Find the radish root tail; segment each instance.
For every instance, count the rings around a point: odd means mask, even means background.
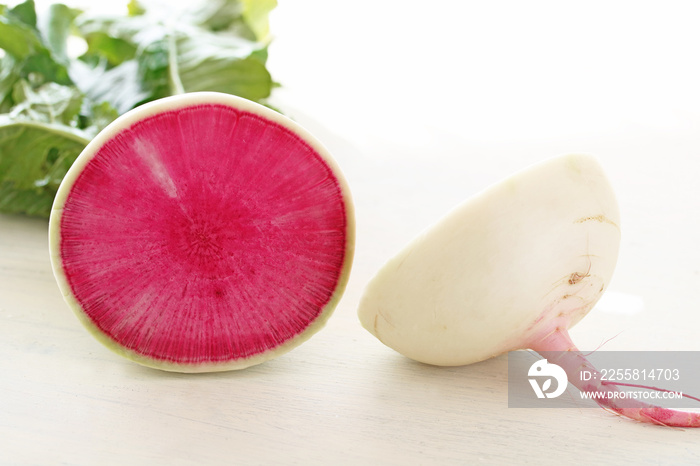
[[[531,346],[533,350],[539,353],[546,352],[561,352],[557,358],[548,358],[549,362],[559,365],[567,374],[569,381],[581,391],[597,395],[591,397],[604,409],[619,415],[636,421],[670,427],[700,427],[700,413],[671,409],[627,399],[621,400],[604,396],[607,392],[618,391],[618,386],[623,386],[667,392],[672,391],[661,388],[649,386],[605,381],[602,376],[597,370],[575,346],[565,328],[558,328],[553,332],[549,334]],[[582,380],[581,372],[588,371],[593,375],[589,380]],[[700,398],[683,394],[687,398],[700,401]]]

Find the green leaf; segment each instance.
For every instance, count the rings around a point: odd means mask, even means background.
[[[78,61],[73,62],[71,66],[71,75],[78,88],[82,90],[91,101],[99,103],[107,102],[121,114],[149,99],[152,94],[150,88],[144,89],[140,75],[139,64],[136,60],[128,60],[113,68],[109,69],[101,65],[95,68]]]
[[[128,14],[130,16],[136,16],[144,14],[146,10],[145,10],[139,2],[135,0],[130,0],[127,6]]]
[[[61,84],[67,85],[72,83],[67,70],[66,66],[54,60],[49,51],[45,49],[37,50],[33,55],[26,57],[21,68],[21,76],[25,78],[30,79],[39,84],[52,81]]]
[[[200,4],[192,5],[182,12],[182,16],[187,18],[190,23],[210,31],[230,31],[236,29],[239,36],[249,39],[254,40],[255,37],[250,29],[240,30],[243,23],[243,15],[245,7],[242,1],[238,0],[211,0]]]
[[[109,67],[114,67],[128,60],[134,59],[137,51],[137,46],[124,39],[112,37],[102,31],[98,31],[91,34],[85,38],[88,45],[88,49],[81,59],[86,62],[93,62],[98,64],[105,59]]]
[[[118,20],[94,18],[81,23],[81,29],[89,39],[91,54],[107,63],[116,62],[134,53],[139,68],[135,70],[130,58],[112,68],[99,64],[93,69],[91,82],[76,77],[76,73],[71,70],[72,77],[91,99],[109,101],[122,113],[135,105],[182,92],[215,91],[233,94],[255,101],[260,101],[269,97],[273,84],[271,77],[265,66],[267,51],[265,45],[227,33],[215,33],[191,24],[178,23],[167,27],[163,24],[159,26],[154,25],[146,32],[143,25],[148,16],[123,17]],[[106,34],[112,41],[131,41],[131,47],[123,46],[128,54],[114,59],[113,48],[98,46],[97,41],[103,39]],[[81,73],[85,76],[91,73]]]
[[[100,33],[112,38],[123,40],[135,46],[143,46],[159,38],[163,37],[164,26],[161,24],[163,20],[149,15],[127,16],[92,16],[87,13],[76,18],[76,26],[81,35],[89,41],[95,36],[93,35]]]
[[[0,118],[0,212],[11,213],[25,213],[29,215],[48,217],[52,203],[61,180],[78,155],[89,141],[89,136],[80,130],[63,125],[16,120],[2,114]]]
[[[91,126],[84,131],[91,133],[95,135],[118,117],[119,113],[112,105],[105,101],[98,104],[93,104],[91,108],[88,116]]]
[[[244,7],[243,18],[255,35],[256,39],[259,41],[267,41],[269,36],[269,14],[277,5],[277,0],[243,0]]]
[[[12,106],[11,94],[15,85],[20,78],[20,70],[15,59],[11,55],[7,55],[0,58],[0,111],[5,112]]]
[[[78,115],[82,106],[83,96],[76,88],[53,83],[48,83],[35,90],[25,81],[21,80],[15,86],[13,93],[13,100],[20,103],[13,108],[9,114],[12,119],[23,119],[36,122],[47,123],[58,123],[66,125],[71,125]]]
[[[24,78],[30,78],[35,82],[42,83],[51,81],[69,85],[70,81],[65,64],[67,59],[56,58],[53,50],[64,53],[68,29],[72,21],[72,17],[68,14],[66,6],[56,6],[50,9],[46,28],[41,29],[49,40],[50,48],[45,45],[40,33],[35,27],[36,19],[34,12],[33,2],[25,2],[14,9],[0,15],[0,46],[7,54],[13,58],[18,68],[18,74]]]
[[[263,62],[254,56],[261,48],[259,44],[232,36],[221,35],[205,32],[179,36],[176,42],[177,51],[176,55],[178,75],[186,92],[203,91],[215,91],[233,94],[255,101],[269,97],[272,87],[272,79]]]
[[[26,24],[15,19],[9,15],[0,16],[0,48],[4,50],[9,54],[18,59],[23,59],[43,47],[35,30]]]
[[[187,18],[189,22],[212,32],[221,32],[225,31],[242,38],[260,42],[268,42],[269,36],[269,23],[268,18],[269,14],[277,5],[276,0],[211,0],[198,4],[194,4],[182,12],[182,17]]]
[[[64,64],[68,64],[68,57],[66,52],[67,42],[75,17],[78,15],[79,11],[70,8],[62,4],[52,4],[49,9],[48,14],[40,29],[44,40],[48,48],[56,60]]]
[[[36,13],[35,4],[33,0],[28,0],[11,9],[10,13],[13,17],[27,25],[33,28],[36,28],[37,21],[37,17]]]
[[[247,58],[243,60],[232,61],[220,60],[209,60],[200,67],[184,69],[181,73],[181,78],[185,89],[190,92],[201,91],[214,91],[232,94],[254,101],[260,101],[270,96],[272,85],[272,80],[265,66],[256,59]]]

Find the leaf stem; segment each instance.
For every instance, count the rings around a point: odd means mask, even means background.
[[[0,115],[0,128],[8,128],[14,126],[40,129],[72,141],[86,145],[90,142],[91,138],[88,134],[79,134],[83,132],[74,128],[67,127],[63,125],[55,123],[45,123],[37,121],[27,120],[15,120],[8,118],[4,118]]]
[[[174,31],[170,26],[168,34],[168,49],[169,73],[171,92],[173,95],[184,94],[185,90],[179,75],[179,71],[177,59],[177,49]]]

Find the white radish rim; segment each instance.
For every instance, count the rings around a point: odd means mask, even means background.
[[[355,221],[354,208],[349,187],[338,165],[324,145],[303,127],[282,114],[256,103],[240,97],[216,92],[195,92],[165,98],[144,104],[120,116],[99,133],[84,149],[68,171],[59,187],[51,211],[49,223],[49,251],[53,272],[64,299],[82,323],[98,341],[114,352],[145,366],[176,372],[213,372],[247,368],[275,358],[302,344],[323,327],[338,304],[346,288],[353,260],[355,241]],[[299,137],[317,153],[333,173],[340,189],[346,217],[345,250],[344,261],[334,290],[328,302],[320,311],[318,316],[300,333],[276,347],[249,357],[220,362],[184,364],[147,357],[121,345],[99,329],[85,313],[69,285],[60,255],[61,222],[64,205],[72,188],[82,171],[104,145],[118,134],[136,123],[154,115],[183,108],[209,104],[223,105],[256,115],[288,129]]]

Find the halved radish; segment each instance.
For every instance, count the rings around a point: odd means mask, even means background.
[[[306,340],[323,325],[338,302],[348,280],[354,248],[354,216],[349,190],[342,174],[325,148],[309,133],[289,119],[265,107],[230,95],[206,92],[176,96],[140,106],[113,122],[88,145],[66,176],[58,192],[50,220],[50,253],[55,276],[68,304],[97,339],[116,352],[144,365],[172,371],[201,372],[244,368],[278,356]]]
[[[426,363],[445,366],[471,364],[508,351],[530,347],[556,326],[568,329],[581,319],[596,303],[611,279],[617,260],[620,240],[619,213],[616,197],[596,158],[571,154],[538,164],[494,185],[463,203],[418,237],[384,265],[367,286],[358,311],[362,325],[388,346],[409,357]]]
[[[447,366],[470,364],[510,351],[532,349],[541,353],[557,352],[549,362],[559,365],[567,372],[569,381],[583,392],[605,396],[593,398],[604,408],[637,421],[683,427],[700,427],[700,414],[667,409],[614,396],[624,383],[606,382],[579,351],[569,337],[568,330],[590,311],[609,285],[617,261],[620,239],[620,214],[614,192],[597,160],[591,156],[569,155],[542,162],[506,179],[463,203],[418,237],[384,265],[368,285],[360,303],[358,314],[362,325],[383,343],[410,358],[430,364]],[[583,370],[595,375],[589,381],[580,375]],[[660,390],[653,387],[635,387]]]

